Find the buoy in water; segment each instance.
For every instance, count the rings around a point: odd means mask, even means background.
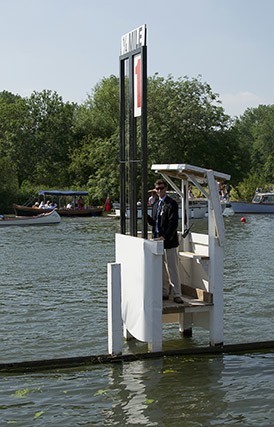
[[[245,217],[241,217],[241,221],[242,223],[246,223],[246,218]]]

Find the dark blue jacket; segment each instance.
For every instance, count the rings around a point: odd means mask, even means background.
[[[164,248],[167,249],[177,247],[179,244],[177,231],[178,225],[178,205],[176,201],[167,195],[166,196],[163,205],[162,205],[158,223],[158,227],[159,231],[158,237],[163,236],[165,240],[164,241]],[[152,216],[148,215],[148,222],[152,227],[153,238],[155,235],[156,218],[159,201],[154,203],[152,210]]]

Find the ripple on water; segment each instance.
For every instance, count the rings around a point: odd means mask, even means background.
[[[107,352],[106,335],[106,276],[107,262],[114,262],[114,235],[118,226],[105,218],[89,218],[87,219],[64,219],[58,227],[42,227],[14,228],[10,230],[3,230],[2,240],[5,251],[0,251],[2,286],[5,291],[5,297],[1,304],[1,321],[0,332],[5,335],[5,346],[1,350],[1,360],[4,361],[59,357],[74,355]]]

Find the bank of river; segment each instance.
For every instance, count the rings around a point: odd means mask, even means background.
[[[92,426],[96,425],[197,426],[216,425],[271,426],[274,413],[273,381],[274,377],[274,353],[269,352],[241,355],[190,357],[175,357],[151,361],[141,361],[112,366],[98,366],[89,368],[42,373],[1,376],[0,414],[3,425],[14,424],[22,426],[37,425]],[[17,228],[1,230],[0,250],[1,270],[1,309],[0,316],[1,344],[1,363],[5,362],[103,354],[107,352],[107,316],[106,265],[114,260],[114,234],[119,231],[119,222],[109,218],[83,218],[79,219],[65,219],[57,227]],[[241,224],[239,216],[226,219],[226,235],[224,297],[225,301],[225,344],[231,343],[273,340],[274,276],[273,252],[274,216],[255,216],[249,215],[246,224]],[[166,325],[164,333],[164,348],[175,348],[208,345],[208,334],[202,330],[195,330],[192,339],[180,339],[176,325]],[[145,345],[138,343],[125,344],[124,352],[145,351]],[[193,228],[198,231],[204,227],[204,221],[196,221]]]

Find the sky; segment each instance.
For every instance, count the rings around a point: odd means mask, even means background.
[[[147,28],[148,75],[152,76],[156,73],[163,77],[171,75],[176,79],[186,76],[193,78],[200,76],[202,81],[209,84],[213,92],[218,94],[226,113],[232,117],[242,115],[247,108],[254,108],[261,104],[268,105],[274,103],[274,57],[273,52],[274,30],[274,0],[140,0],[136,1],[122,0],[0,0],[0,14],[1,18],[0,35],[1,60],[0,75],[0,91],[6,90],[27,98],[34,91],[50,90],[55,91],[67,102],[83,103],[102,79],[111,75],[119,76],[120,39],[123,35],[144,24]]]

